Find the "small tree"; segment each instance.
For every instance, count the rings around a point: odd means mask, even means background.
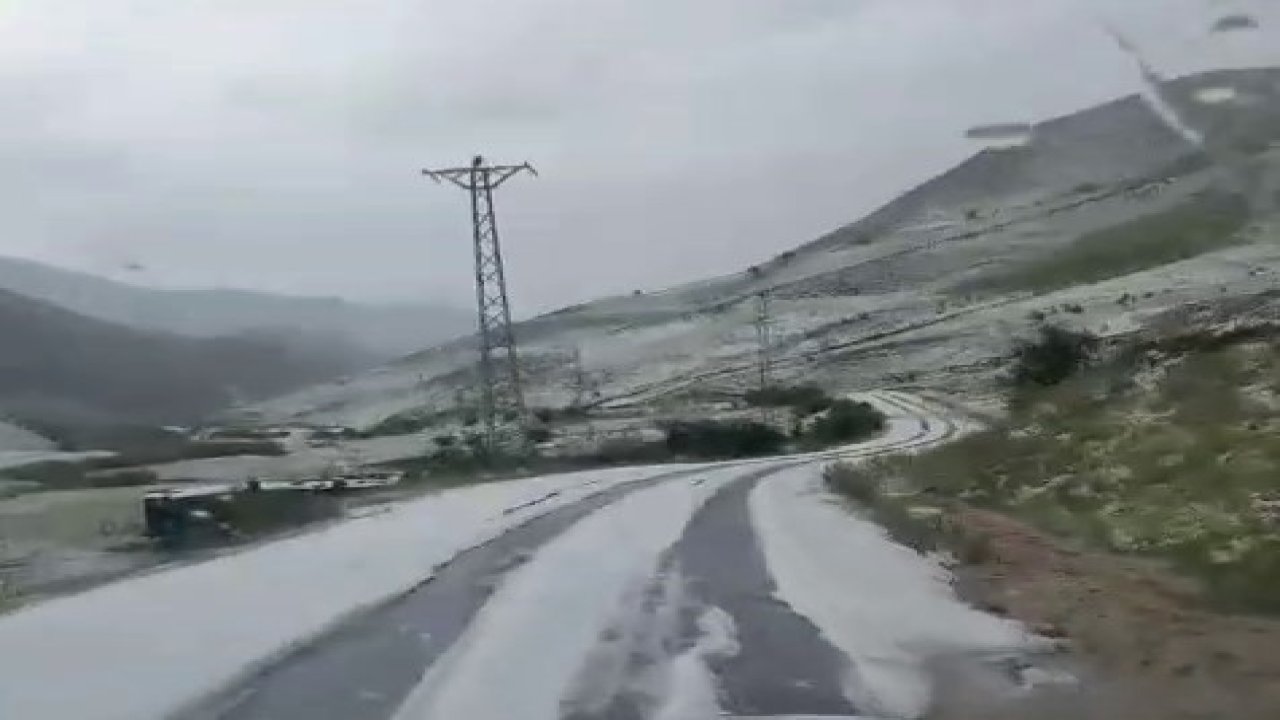
[[[799,415],[806,416],[821,412],[831,407],[833,401],[822,389],[814,385],[785,386],[775,385],[746,392],[743,397],[747,404],[756,407],[792,407]]]
[[[785,436],[775,428],[760,423],[741,421],[708,421],[672,423],[666,427],[666,445],[671,454],[702,458],[732,458],[768,455],[781,451],[786,441]]]
[[[825,415],[815,421],[810,431],[810,440],[823,445],[857,441],[874,435],[884,429],[885,415],[868,403],[841,399],[835,401]]]
[[[1020,386],[1036,385],[1051,386],[1061,383],[1092,359],[1097,349],[1098,339],[1090,333],[1070,330],[1059,326],[1042,326],[1037,340],[1021,343],[1015,351],[1013,375],[1014,384]]]

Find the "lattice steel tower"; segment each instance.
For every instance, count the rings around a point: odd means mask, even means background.
[[[427,170],[422,173],[438,182],[448,181],[470,192],[472,210],[478,319],[480,419],[484,426],[486,449],[493,450],[507,443],[503,429],[526,424],[526,409],[523,398],[517,346],[513,331],[500,244],[493,203],[493,191],[522,170],[538,175],[529,163],[517,166],[487,166],[481,156],[476,156],[469,167]],[[519,443],[525,442],[521,431]]]
[[[771,313],[771,298],[768,290],[760,292],[757,296],[755,305],[756,315],[754,323],[756,331],[758,350],[757,359],[758,381],[761,390],[767,390],[773,383],[773,346],[772,333],[773,321]]]
[[[768,289],[757,294],[755,307],[756,311],[755,326],[758,346],[757,363],[759,389],[763,392],[768,390],[773,384],[773,343],[772,334],[773,322],[770,305],[771,298]],[[768,402],[763,402],[760,407],[761,421],[767,424],[773,424],[774,414]]]

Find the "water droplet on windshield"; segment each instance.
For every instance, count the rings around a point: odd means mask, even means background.
[[[1233,14],[1224,16],[1215,22],[1210,32],[1219,33],[1258,29],[1259,25],[1258,21],[1253,16],[1246,14]]]
[[[965,134],[967,138],[980,141],[991,147],[1013,147],[1025,145],[1031,141],[1033,133],[1033,127],[1030,123],[1017,122],[1013,123],[1000,123],[983,125],[970,128]]]
[[[1227,86],[1221,87],[1209,87],[1198,89],[1194,94],[1194,99],[1198,102],[1203,104],[1214,105],[1238,102],[1241,99],[1240,95],[1235,88]]]

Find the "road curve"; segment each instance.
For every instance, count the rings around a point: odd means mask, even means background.
[[[735,715],[766,716],[804,715],[853,716],[856,712],[841,690],[848,660],[822,638],[813,626],[778,599],[746,506],[752,488],[776,472],[799,465],[911,450],[945,440],[956,431],[955,424],[923,402],[904,393],[880,392],[872,397],[878,405],[907,417],[889,438],[837,450],[750,462],[709,464],[703,469],[658,474],[618,486],[537,517],[490,542],[460,554],[418,588],[356,618],[240,682],[198,702],[169,720],[393,720],[426,674],[467,630],[509,573],[523,564],[538,562],[540,550],[581,521],[635,493],[643,493],[667,483],[701,483],[713,473],[732,475],[692,516],[676,543],[664,554],[654,588],[675,578],[682,588],[675,612],[683,621],[661,630],[663,637],[630,637],[639,646],[668,648],[673,655],[697,644],[700,631],[697,620],[710,607],[733,616],[739,651],[713,664],[724,712]],[[598,687],[588,709],[566,702],[561,716],[567,720],[633,720],[646,716],[655,699],[638,697],[625,681],[602,697]],[[655,659],[632,651],[638,674]]]

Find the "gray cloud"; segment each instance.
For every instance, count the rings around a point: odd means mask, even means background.
[[[1211,36],[1207,31],[1225,4],[1197,0],[700,0],[187,0],[11,0],[0,13],[0,205],[6,252],[148,282],[194,285],[218,284],[367,298],[437,297],[465,303],[471,295],[466,204],[458,191],[424,182],[416,173],[425,164],[457,164],[479,150],[499,160],[536,162],[544,177],[511,183],[499,199],[515,298],[525,313],[609,293],[656,287],[740,268],[848,221],[976,149],[962,134],[976,124],[1036,119],[1135,90],[1133,68],[1096,25],[1098,16],[1123,27],[1170,74],[1212,65],[1280,63],[1273,30],[1280,20],[1263,2],[1226,3],[1258,14],[1263,32]],[[144,273],[121,270],[130,261],[145,265]]]

